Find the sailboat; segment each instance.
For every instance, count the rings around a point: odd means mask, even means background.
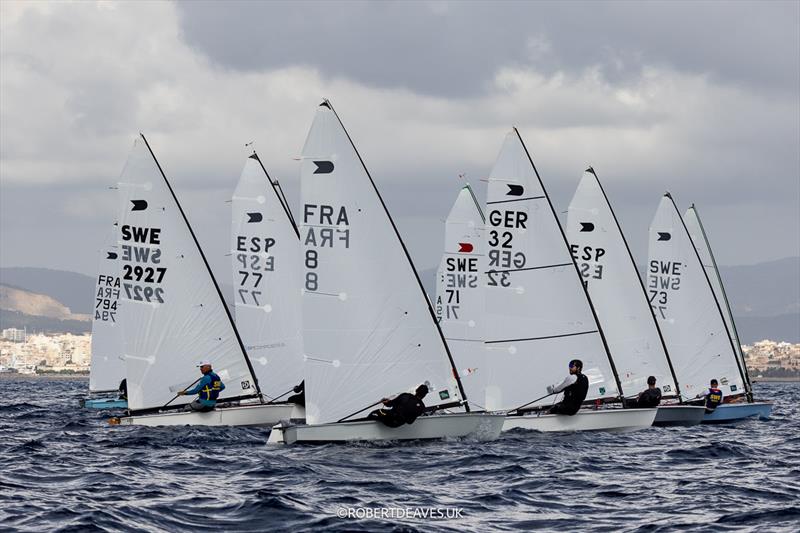
[[[123,357],[122,327],[118,320],[118,302],[121,284],[120,283],[116,237],[118,229],[116,222],[109,231],[103,246],[99,251],[99,265],[94,294],[94,315],[92,323],[92,342],[89,387],[90,397],[80,401],[83,407],[95,409],[118,409],[127,407],[127,400],[119,396],[119,387],[125,376],[125,365]]]
[[[309,443],[355,441],[437,439],[451,437],[468,437],[487,440],[497,438],[503,425],[503,415],[471,412],[461,381],[410,256],[372,178],[329,100],[319,106],[303,149],[301,169],[303,272],[303,336],[305,359],[306,424],[282,423],[272,428],[269,443]],[[432,413],[395,429],[363,417],[385,397],[414,389],[425,383],[430,392],[423,400]],[[445,410],[459,411],[441,414]]]
[[[670,194],[666,193],[662,198],[650,228],[648,272],[648,296],[660,326],[685,398],[692,398],[704,395],[711,379],[717,379],[725,397],[746,394],[746,380],[736,357],[736,353],[718,301],[715,295],[707,272],[685,224]],[[704,421],[728,421],[746,416],[767,416],[769,411],[762,415],[769,405],[741,404],[727,404],[734,408],[725,408],[713,417],[704,417]]]
[[[594,305],[617,370],[623,390],[636,393],[647,388],[648,376],[654,376],[662,392],[665,403],[659,406],[654,425],[696,425],[702,421],[705,411],[703,407],[682,404],[677,378],[630,249],[607,196],[594,170],[590,168],[585,171],[569,207],[566,232],[573,258],[576,262],[588,292]]]
[[[274,403],[292,392],[294,387],[301,383],[303,362],[302,354],[300,288],[300,256],[299,231],[283,191],[278,181],[271,178],[256,152],[248,157],[232,198],[232,226],[231,249],[236,325],[262,391],[274,391],[278,395],[269,399]],[[293,419],[304,419],[304,408],[296,404],[291,415]]]
[[[730,306],[718,268],[712,252],[708,238],[699,216],[697,209],[694,204],[685,213],[683,219],[707,276],[723,317],[734,352],[738,368],[744,383],[744,394],[739,396],[739,400],[746,400],[746,403],[725,403],[704,417],[704,422],[717,422],[735,420],[751,417],[767,418],[771,415],[772,402],[754,401],[752,385]]]
[[[114,423],[154,426],[173,425],[270,425],[292,414],[293,404],[271,404],[265,401],[258,380],[218,285],[181,206],[144,136],[140,134],[123,171],[119,187],[121,201],[118,240],[121,284],[120,297],[120,319],[125,326],[123,335],[128,393],[128,411],[126,416],[110,421]],[[186,410],[193,398],[176,394],[199,382],[198,360],[207,360],[226,386],[219,396],[217,407],[208,413]]]
[[[461,366],[459,370],[464,387],[469,398],[480,398],[484,395],[486,371],[483,328],[485,260],[484,247],[485,218],[472,189],[468,183],[459,192],[445,222],[445,242],[444,253],[437,274],[436,295],[434,309],[442,331],[449,347]]]
[[[507,136],[488,179],[487,216],[486,340],[485,344],[488,373],[485,401],[485,409],[509,412],[503,429],[521,428],[548,431],[604,430],[625,431],[649,427],[656,415],[656,409],[583,409],[573,416],[546,414],[554,399],[547,396],[531,401],[550,384],[560,382],[568,372],[568,364],[571,359],[580,359],[589,382],[587,402],[619,402],[622,388],[599,324],[557,216],[538,173],[518,131],[515,127]],[[532,410],[520,411],[523,406],[530,406]]]

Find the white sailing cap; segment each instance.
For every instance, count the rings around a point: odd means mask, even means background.
[[[208,366],[212,366],[212,363],[209,361],[207,360],[203,360],[197,363],[197,367]]]

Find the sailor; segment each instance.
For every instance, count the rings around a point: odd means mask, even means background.
[[[550,394],[556,394],[563,391],[564,395],[562,401],[555,404],[550,410],[550,414],[558,414],[575,415],[579,410],[587,394],[589,385],[587,377],[582,374],[582,362],[577,359],[572,359],[569,364],[569,374],[559,385],[549,385],[546,391]]]
[[[123,400],[127,400],[127,382],[126,378],[123,378],[118,388],[119,392],[119,399]]]
[[[422,400],[427,394],[429,390],[427,385],[423,384],[418,387],[413,395],[409,393],[405,392],[392,399],[384,398],[380,401],[389,409],[384,408],[373,411],[368,415],[367,419],[377,420],[389,427],[395,428],[407,424],[412,424],[425,410],[425,406]]]
[[[647,380],[648,388],[640,393],[631,407],[648,408],[656,407],[660,404],[662,393],[661,389],[656,386],[656,378],[653,376],[649,376]]]
[[[288,403],[293,403],[301,406],[305,406],[304,383],[304,379],[302,382],[293,388],[294,395],[288,397],[287,400]]]
[[[718,387],[718,382],[715,378],[710,381],[710,387],[707,394],[705,396],[705,403],[706,413],[711,413],[722,403],[723,399],[723,395],[722,391]]]
[[[220,377],[212,371],[212,366],[210,362],[204,361],[198,364],[198,365],[203,376],[194,388],[178,392],[178,396],[198,394],[198,398],[187,406],[193,411],[205,412],[213,410],[217,402],[217,399],[221,391],[226,388]]]

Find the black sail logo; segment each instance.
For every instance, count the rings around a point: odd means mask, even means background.
[[[147,209],[148,205],[147,201],[145,200],[131,200],[132,205],[133,203],[132,211],[143,211]]]
[[[334,166],[333,162],[329,161],[313,161],[317,168],[315,170],[312,174],[328,174],[333,172]]]
[[[112,260],[117,259],[117,253],[113,252],[107,252],[107,259]]]
[[[580,231],[583,232],[590,232],[594,230],[595,228],[594,224],[590,222],[580,222],[581,227]]]
[[[507,184],[509,191],[505,194],[508,196],[520,196],[523,194],[524,190],[523,186],[514,184]]]
[[[669,241],[671,238],[671,234],[667,232],[658,232],[658,241]]]
[[[252,213],[248,212],[247,214],[248,218],[247,223],[255,223],[260,222],[264,219],[263,218],[262,214],[258,212],[254,212]]]

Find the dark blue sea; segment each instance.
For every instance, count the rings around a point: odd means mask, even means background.
[[[3,531],[456,531],[800,531],[800,383],[756,384],[758,397],[777,399],[770,421],[748,421],[735,425],[657,428],[626,434],[595,433],[548,435],[522,431],[507,433],[494,443],[446,442],[404,444],[266,447],[267,429],[110,427],[106,420],[113,413],[82,410],[77,403],[85,394],[87,380],[0,379],[0,522]]]

